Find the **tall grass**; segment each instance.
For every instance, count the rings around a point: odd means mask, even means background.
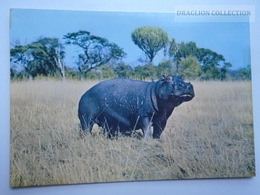
[[[66,81],[68,82],[42,81],[11,82],[11,136],[10,140],[11,148],[10,162],[11,166],[10,177],[10,183],[12,187],[47,185],[85,183],[124,181],[178,179],[203,178],[251,177],[255,175],[253,124],[251,94],[251,82],[193,82],[196,96],[191,102],[185,103],[176,108],[169,120],[160,140],[146,140],[120,136],[116,139],[111,140],[99,133],[100,129],[94,126],[95,136],[88,135],[84,140],[79,137],[79,121],[77,115],[77,106],[79,99],[84,92],[97,82],[92,82]]]

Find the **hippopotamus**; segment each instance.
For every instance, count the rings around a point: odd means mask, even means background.
[[[82,132],[91,132],[93,125],[96,124],[102,128],[103,132],[107,133],[109,137],[113,137],[119,134],[128,135],[136,130],[141,129],[144,137],[159,139],[166,125],[167,120],[171,115],[175,107],[176,107],[183,103],[192,100],[195,96],[193,85],[187,82],[184,82],[180,76],[168,75],[170,76],[164,76],[155,82],[150,82],[128,79],[121,78],[103,81],[94,86],[84,93],[79,101],[78,112],[78,116],[81,124]]]

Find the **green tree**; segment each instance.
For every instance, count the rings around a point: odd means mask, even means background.
[[[58,61],[63,63],[63,60],[65,56],[64,48],[57,38],[41,38],[36,41],[30,44],[26,45],[17,45],[10,50],[11,62],[16,65],[22,66],[23,69],[27,77],[35,77],[39,75],[48,76],[56,76],[59,74],[63,75],[61,68],[58,63]]]
[[[106,64],[107,65],[102,66],[99,68],[101,72],[101,76],[102,78],[100,79],[107,79],[114,78],[115,74],[113,69],[110,65]]]
[[[211,69],[211,67],[217,67],[221,65],[221,63],[224,63],[225,61],[225,57],[224,59],[223,55],[217,53],[209,49],[200,48],[198,51],[197,58],[201,65],[202,70],[205,72]]]
[[[200,71],[200,67],[197,58],[193,56],[190,55],[186,58],[181,60],[180,64],[179,65],[179,74],[180,74],[186,78],[193,79],[195,79],[199,77]]]
[[[187,43],[181,42],[183,43],[177,44],[177,49],[176,49],[174,58],[176,63],[176,67],[175,67],[178,74],[179,70],[179,65],[182,59],[186,59],[188,56],[192,56],[197,57],[198,55],[197,56],[198,52],[198,49],[195,42],[191,42]],[[171,53],[170,55],[172,55]]]
[[[238,70],[237,74],[236,74],[238,79],[241,80],[251,80],[251,65],[249,65],[245,68],[241,68],[243,69]]]
[[[173,73],[175,73],[173,65],[173,62],[170,60],[163,60],[163,61],[159,63],[157,70],[157,76],[160,77],[163,75],[175,74]]]
[[[110,62],[112,60],[117,60],[121,59],[126,56],[126,53],[118,45],[114,43],[110,43],[107,39],[100,37],[92,35],[91,34],[90,32],[81,30],[73,33],[69,33],[63,37],[66,41],[66,44],[70,45],[74,45],[79,47],[81,48],[83,52],[78,55],[78,59],[77,64],[79,69],[82,74],[86,76],[87,73],[93,69],[106,64]]]
[[[173,38],[169,40],[169,41],[164,49],[164,53],[165,59],[167,55],[169,56],[168,61],[172,63],[173,67],[173,69],[177,74],[179,71],[179,65],[184,58],[185,60],[188,56],[192,56],[197,57],[198,49],[195,42],[191,42],[185,43],[186,42],[177,43]],[[162,63],[165,63],[168,60],[163,60],[165,61]]]
[[[152,79],[156,78],[157,74],[156,75],[157,71],[157,67],[150,63],[151,64],[147,64],[143,66],[136,66],[135,69],[135,74],[137,78],[143,80],[150,79],[154,80]]]
[[[156,55],[161,49],[165,48],[168,42],[168,35],[166,32],[159,28],[147,27],[136,28],[135,30],[131,35],[132,40],[146,55],[149,59],[151,64]]]
[[[176,55],[178,51],[178,43],[174,40],[176,39],[171,39],[168,44],[168,54],[170,58],[170,59],[174,60]],[[165,55],[166,58],[167,52],[167,46],[164,53]]]
[[[214,79],[225,80],[227,75],[228,68],[231,67],[231,64],[226,62],[224,56],[213,51],[209,49],[201,48],[197,47],[195,42],[190,42],[186,43],[182,42],[183,43],[177,44],[177,51],[175,48],[173,53],[172,55],[169,51],[169,57],[174,56],[174,61],[176,66],[175,68],[177,72],[177,73],[181,74],[183,73],[179,72],[184,70],[179,70],[180,63],[184,63],[189,58],[191,58],[188,56],[192,56],[196,58],[199,64],[200,69],[201,79]],[[185,60],[184,62],[183,62],[184,58]]]
[[[57,60],[63,60],[65,56],[64,48],[57,38],[40,38],[40,39],[35,42],[34,42],[28,46],[29,50],[32,55],[34,60],[30,62],[29,63],[27,68],[32,72],[33,72],[35,76],[41,74],[39,75],[48,76],[56,76],[58,72],[59,73],[63,76],[61,69],[58,64]]]
[[[114,69],[114,70],[117,75],[117,77],[122,78],[130,78],[133,74],[133,68],[130,66],[125,64],[125,63],[122,62],[118,64]]]
[[[81,75],[78,69],[74,67],[73,68],[67,67],[65,67],[66,71],[66,78],[80,80],[81,79]]]
[[[228,72],[230,67],[232,67],[232,64],[228,62],[225,62],[223,66],[220,70],[220,80],[226,80],[227,78]]]
[[[12,68],[10,68],[10,77],[13,81],[13,79],[18,80],[22,80],[23,79],[25,75],[24,75],[23,71],[18,71]]]
[[[30,59],[28,51],[28,47],[26,46],[20,45],[16,45],[15,47],[10,49],[10,60],[13,64],[13,65],[24,67],[22,68],[26,67],[27,64]]]

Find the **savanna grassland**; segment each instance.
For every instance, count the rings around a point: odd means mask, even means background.
[[[82,94],[97,82],[89,81],[68,81],[64,82],[43,80],[35,81],[11,82],[11,133],[10,142],[11,146],[10,157],[10,185],[14,187],[65,184],[125,181],[206,178],[250,177],[255,175],[255,166],[251,87],[251,82],[193,82],[196,96],[192,101],[183,104],[175,109],[169,120],[160,140],[147,140],[120,136],[116,139],[108,139],[103,135],[99,133],[100,129],[94,126],[95,135],[88,135],[84,140],[79,137],[79,121],[77,115],[78,102]]]

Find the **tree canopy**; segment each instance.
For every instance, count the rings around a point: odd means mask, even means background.
[[[107,63],[112,60],[117,60],[121,59],[126,56],[126,53],[118,45],[114,43],[110,43],[107,39],[93,35],[92,36],[90,32],[81,30],[77,32],[69,33],[63,37],[66,41],[65,43],[69,45],[75,45],[79,47],[84,51],[78,55],[78,59],[77,64],[80,72],[86,75],[89,71]]]
[[[63,60],[65,55],[64,47],[57,38],[39,38],[38,40],[30,44],[24,45],[17,45],[13,48],[10,49],[10,54],[11,58],[10,60],[13,64],[17,66],[21,66],[20,69],[22,69],[27,77],[36,77],[37,75],[50,76],[55,76],[61,71],[57,63],[57,59]]]
[[[180,63],[179,66],[179,72],[181,72],[181,75],[185,77],[185,78],[194,79],[198,78],[198,77],[200,74],[200,67],[198,61],[196,57],[190,55],[186,58],[183,58]]]
[[[93,35],[90,32],[82,30],[64,35],[64,44],[57,38],[42,37],[31,43],[22,45],[18,40],[10,50],[10,63],[11,61],[10,73],[11,79],[16,78],[34,78],[40,76],[45,76],[58,77],[64,79],[66,74],[66,78],[79,79],[83,78],[90,79],[106,79],[118,77],[131,78],[145,80],[153,80],[169,74],[181,75],[188,79],[211,80],[223,80],[232,79],[251,80],[251,71],[250,64],[245,68],[237,70],[231,70],[232,64],[226,61],[223,55],[207,48],[198,48],[195,42],[183,42],[179,43],[173,38],[169,39],[167,33],[160,28],[146,27],[142,27],[136,29],[131,35],[133,41],[139,48],[143,50],[149,62],[143,60],[137,60],[134,65],[128,64],[122,60],[126,55],[123,49],[116,44],[111,42],[105,38]],[[74,53],[77,59],[76,63],[77,67],[67,67],[64,62],[66,45],[74,45],[78,51]],[[153,64],[153,59],[160,50],[163,50],[164,57],[157,64]]]
[[[149,59],[150,63],[152,62],[157,53],[167,45],[168,41],[168,35],[166,32],[159,28],[147,27],[140,27],[142,28],[138,28],[131,34],[132,40],[146,55]]]

